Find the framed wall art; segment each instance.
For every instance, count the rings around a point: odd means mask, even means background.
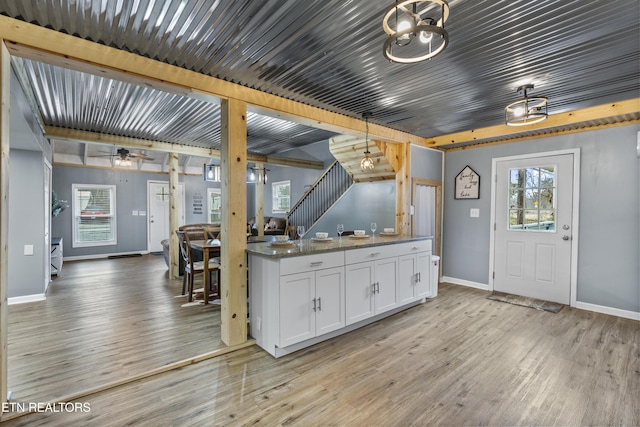
[[[455,199],[479,199],[480,177],[468,164],[455,178]]]

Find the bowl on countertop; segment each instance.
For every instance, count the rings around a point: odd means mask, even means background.
[[[354,235],[357,236],[364,236],[365,234],[365,230],[354,230]]]
[[[394,233],[394,228],[385,228],[383,229],[384,233]]]
[[[316,238],[319,239],[327,239],[328,237],[328,232],[316,232],[315,235]]]
[[[289,240],[289,236],[287,235],[275,235],[275,241],[278,242],[285,242]]]

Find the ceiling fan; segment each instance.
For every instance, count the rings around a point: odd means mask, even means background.
[[[93,157],[112,157],[115,165],[118,166],[131,166],[131,160],[134,159],[150,161],[154,160],[153,158],[141,153],[131,153],[128,149],[124,148],[120,148],[114,153],[109,153],[109,154],[90,156]]]

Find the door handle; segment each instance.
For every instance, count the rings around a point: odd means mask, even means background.
[[[567,235],[563,235],[562,238],[562,239],[566,241],[570,239],[571,238]]]

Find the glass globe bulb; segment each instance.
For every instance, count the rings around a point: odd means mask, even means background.
[[[374,169],[374,162],[372,158],[370,157],[368,152],[366,152],[364,157],[361,161],[360,166],[363,171],[370,170]]]
[[[419,38],[420,42],[426,44],[431,42],[433,38],[433,32],[421,31],[420,30]]]

